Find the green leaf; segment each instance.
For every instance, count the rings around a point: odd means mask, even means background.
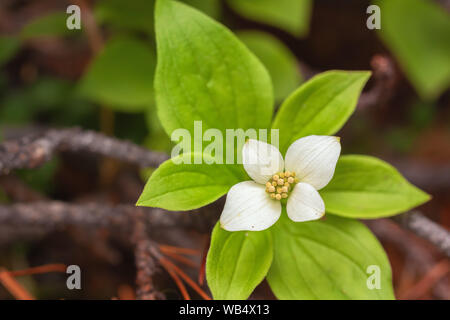
[[[336,133],[345,123],[355,109],[357,101],[363,87],[370,76],[370,72],[364,71],[329,71],[320,74],[314,77],[299,88],[286,99],[280,108],[273,123],[272,128],[280,130],[280,150],[283,154],[292,142],[302,137],[314,134],[319,135],[331,135]]]
[[[396,57],[412,84],[423,98],[432,99],[436,98],[450,86],[450,16],[445,9],[432,1],[416,0],[390,0],[388,1],[374,1],[381,8],[381,27],[379,35]]]
[[[72,30],[68,29],[66,23],[68,16],[65,12],[54,12],[37,18],[25,25],[21,31],[20,36],[25,39],[40,37],[53,37],[79,34],[80,30],[76,29]]]
[[[237,33],[237,35],[260,60],[265,66],[269,72],[273,83],[275,100],[280,101],[283,99],[298,87],[302,81],[300,70],[295,57],[287,47],[283,43],[273,36],[267,33],[256,31],[245,31]]]
[[[129,29],[135,31],[143,31],[149,34],[153,34],[154,17],[154,0],[130,0],[126,1],[120,0],[103,0],[96,3],[95,14],[97,21],[123,29]]]
[[[400,173],[393,167],[387,163],[379,159],[373,157],[360,155],[348,155],[340,157],[338,162],[335,173],[331,181],[320,193],[325,203],[326,211],[332,213],[346,217],[359,218],[376,218],[390,216],[403,212],[422,204],[429,200],[430,196],[414,186],[404,179]]]
[[[273,248],[271,232],[267,230],[256,232],[229,232],[221,228],[217,222],[212,234],[210,248],[207,256],[206,267],[206,276],[209,287],[213,295],[214,299],[221,300],[247,299],[259,283],[264,279],[271,265],[273,256]]]
[[[153,49],[141,41],[131,38],[120,37],[109,41],[105,47],[89,66],[89,69],[81,81],[79,90],[82,95],[96,102],[121,111],[133,112],[142,111],[152,104],[154,100],[153,87],[153,79],[156,60]]]
[[[336,217],[328,215],[324,220],[296,223],[288,219],[284,213],[272,230],[274,246],[274,253],[273,262],[268,274],[267,279],[274,294],[280,299],[394,299],[390,265],[383,248],[367,227],[355,220]],[[369,289],[367,282],[373,271],[368,272],[368,266],[379,266],[380,289]]]
[[[199,164],[194,164],[194,159],[201,159],[202,154],[187,153],[166,161],[154,172],[146,184],[137,204],[139,206],[157,207],[174,211],[195,209],[206,205],[216,200],[227,193],[231,186],[241,181],[239,177],[232,171],[231,166],[220,164],[206,164],[212,163],[214,159],[203,154],[203,163]],[[180,163],[182,159],[186,163]]]
[[[229,5],[236,11],[243,16],[250,19],[277,27],[291,33],[296,36],[305,36],[309,30],[310,17],[312,9],[312,0],[228,0]]]
[[[0,36],[0,66],[1,66],[14,56],[15,53],[19,50],[20,46],[20,42],[18,38],[7,36]]]
[[[273,110],[273,98],[270,78],[264,67],[250,51],[226,28],[202,13],[181,3],[163,0],[157,1],[155,11],[158,61],[155,80],[158,115],[164,128],[169,135],[176,129],[184,128],[193,133],[194,121],[200,119],[203,123],[203,129],[216,128],[225,133],[225,129],[241,128],[245,130],[251,128],[257,129],[269,127]]]

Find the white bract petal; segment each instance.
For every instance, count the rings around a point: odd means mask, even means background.
[[[290,195],[288,199],[286,208],[288,216],[290,219],[296,222],[301,222],[319,219],[325,214],[325,205],[321,197],[314,187],[306,183],[298,183],[294,188]]]
[[[281,214],[281,202],[270,199],[268,195],[265,191],[265,186],[256,183],[252,181],[245,181],[237,184],[232,187],[228,193],[223,211],[220,218],[221,227],[228,231],[240,231],[245,230],[254,231],[258,231],[266,229],[273,225],[279,218]]]
[[[284,166],[283,157],[277,148],[270,144],[260,141],[252,139],[249,139],[244,145],[242,152],[243,166],[250,177],[255,181],[261,184],[265,184],[269,180],[271,176],[283,170]]]
[[[288,148],[285,159],[285,169],[296,173],[296,177],[302,182],[310,184],[317,190],[319,190],[327,185],[331,179],[334,173],[337,161],[340,155],[341,147],[338,137],[330,136],[319,136],[313,135],[298,139]]]

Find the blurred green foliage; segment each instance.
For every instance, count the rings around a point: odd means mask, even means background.
[[[51,160],[43,164],[41,167],[33,169],[25,169],[17,170],[16,174],[33,189],[45,194],[49,194],[55,190],[55,185],[53,179],[55,173],[59,165],[59,158],[54,156]]]
[[[409,79],[423,99],[435,99],[450,86],[450,15],[439,5],[428,0],[379,0],[374,2],[381,7],[381,29],[379,35],[396,57]]]
[[[130,139],[136,142],[144,142],[150,148],[163,151],[169,151],[172,144],[169,138],[164,132],[156,116],[153,80],[156,63],[154,40],[154,0],[101,0],[95,2],[94,15],[98,23],[108,34],[104,48],[92,60],[78,81],[74,82],[46,74],[38,74],[36,80],[30,83],[8,88],[8,80],[0,74],[0,116],[0,124],[21,125],[36,121],[51,125],[69,126],[74,125],[90,128],[98,128],[98,106],[109,108],[117,112],[114,132],[117,136]],[[278,100],[294,90],[302,80],[294,57],[285,45],[269,34],[251,32],[244,32],[241,37],[262,61],[271,74]],[[45,37],[64,37],[74,35],[82,35],[86,41],[85,27],[79,32],[67,29],[66,22],[67,14],[63,11],[55,11],[35,17],[25,25],[16,37],[0,37],[0,65],[9,61],[19,50],[23,41]],[[280,14],[287,17],[280,22],[280,15],[269,14],[277,1],[267,0],[259,0],[259,7],[267,5],[267,9],[261,9],[256,20],[279,27],[295,34],[303,34],[307,28],[309,18],[297,21],[299,17],[309,17],[310,0],[281,1]],[[181,0],[187,4],[198,9],[217,20],[221,20],[222,10],[221,0]],[[237,8],[238,12],[246,16],[245,9]],[[133,112],[136,116],[123,114]],[[137,116],[144,113],[145,117]]]
[[[17,38],[10,36],[0,36],[0,67],[16,54],[20,46],[20,42]]]
[[[143,41],[130,37],[118,37],[108,41],[102,51],[94,59],[81,80],[79,89],[81,94],[100,104],[104,104],[113,109],[128,112],[136,112],[143,111],[152,106],[154,101],[153,90],[153,76],[156,64],[156,59],[154,51],[152,47]]]
[[[229,5],[237,12],[241,15],[252,20],[273,26],[279,28],[299,37],[304,36],[308,33],[310,18],[312,7],[312,0],[228,0]]]
[[[436,112],[436,105],[430,102],[426,102],[419,100],[417,100],[410,104],[408,109],[407,120],[404,125],[397,125],[394,127],[387,130],[385,134],[385,141],[395,152],[407,154],[413,150],[415,140],[427,129],[432,125]]]
[[[79,30],[76,29],[72,30],[68,29],[66,25],[67,14],[64,12],[53,12],[45,15],[34,19],[23,27],[20,35],[23,39],[27,39],[45,36],[45,37],[52,36],[72,36],[78,34]]]
[[[154,0],[134,0],[130,1],[116,0],[102,0],[96,3],[95,12],[95,17],[99,23],[108,25],[118,30],[122,30],[141,31],[149,34],[153,34],[153,14]]]
[[[0,97],[0,124],[7,124],[22,125],[31,122],[41,121],[52,124],[69,126],[78,125],[83,125],[91,127],[94,110],[93,105],[79,96],[74,89],[74,85],[72,82],[54,77],[44,76],[39,78],[34,82],[28,85],[9,90]]]
[[[164,130],[157,116],[156,108],[152,108],[147,111],[146,116],[146,120],[147,126],[149,133],[145,141],[145,146],[152,150],[163,151],[169,153],[173,145],[169,137]]]
[[[221,7],[220,0],[183,0],[181,1],[205,13],[210,16],[216,20],[220,20],[221,11]]]
[[[6,194],[0,189],[0,203],[6,203],[8,202],[8,198]]]
[[[101,0],[96,3],[95,10],[95,17],[100,24],[104,24],[117,31],[123,31],[123,30],[144,32],[152,36],[154,29],[154,0],[132,0],[128,1],[118,0]],[[220,0],[183,0],[183,2],[202,11],[216,19],[220,17],[221,13]]]

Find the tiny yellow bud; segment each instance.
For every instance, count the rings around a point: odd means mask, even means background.
[[[300,179],[299,181],[299,178],[295,178],[294,181],[295,183],[299,183]]]
[[[278,179],[277,184],[280,185],[284,185],[284,179]]]
[[[272,184],[272,186],[277,186],[277,182],[275,181],[273,181]]]
[[[280,178],[284,178],[285,174],[282,172],[279,174]]]
[[[294,177],[296,176],[296,173],[295,172],[291,172],[291,176]]]
[[[289,184],[290,182],[290,184],[294,183],[295,179],[293,177],[289,177],[287,180]]]
[[[281,200],[282,196],[280,194],[276,194],[275,198],[278,200]]]
[[[273,199],[277,198],[276,197],[275,193],[270,193],[270,197]]]
[[[282,193],[281,196],[283,198],[287,198],[288,197],[287,193]]]
[[[281,193],[282,192],[282,188],[280,187],[279,186],[276,190],[277,193]]]
[[[275,174],[275,176],[274,174],[272,178],[275,182],[276,181],[279,179],[279,176]]]

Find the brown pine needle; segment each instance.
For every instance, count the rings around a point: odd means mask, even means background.
[[[179,289],[185,301],[186,300],[191,300],[189,295],[185,286],[177,274],[173,269],[168,262],[169,262],[166,258],[162,257],[160,259],[160,263],[169,274],[172,278]]]
[[[211,299],[190,277],[176,265],[171,261],[165,257],[161,257],[160,261],[161,261],[162,264],[163,262],[169,266],[194,290],[204,299],[207,300],[211,300]]]
[[[169,251],[178,254],[192,255],[196,255],[197,256],[201,254],[199,250],[189,248],[185,248],[167,245],[159,245],[160,250],[168,252]]]
[[[135,292],[132,287],[126,284],[125,284],[118,286],[118,299],[121,300],[134,300],[136,299]]]
[[[207,236],[207,239],[206,244],[204,248],[201,263],[199,268],[198,281],[199,285],[202,286],[203,286],[205,277],[206,262],[207,256],[209,250],[210,242],[210,236]]]
[[[9,271],[9,274],[14,277],[29,275],[46,273],[53,272],[66,272],[67,266],[63,264],[47,264],[49,265],[45,265],[34,267],[28,268],[28,269],[12,271]]]
[[[206,255],[204,260],[203,258],[202,261],[202,262],[199,268],[198,281],[199,285],[202,286],[203,286],[205,277],[206,259]]]
[[[16,280],[8,271],[2,268],[0,268],[0,281],[3,285],[16,299],[21,300],[35,300],[33,296],[19,283]]]
[[[450,264],[447,259],[443,259],[443,260],[434,265],[425,275],[424,277],[411,288],[408,291],[401,299],[418,299],[422,297],[428,291],[442,278],[447,275],[450,271]]]
[[[196,268],[197,266],[197,264],[191,260],[185,257],[175,253],[161,249],[161,252],[167,256],[173,258],[173,259],[190,267]]]

